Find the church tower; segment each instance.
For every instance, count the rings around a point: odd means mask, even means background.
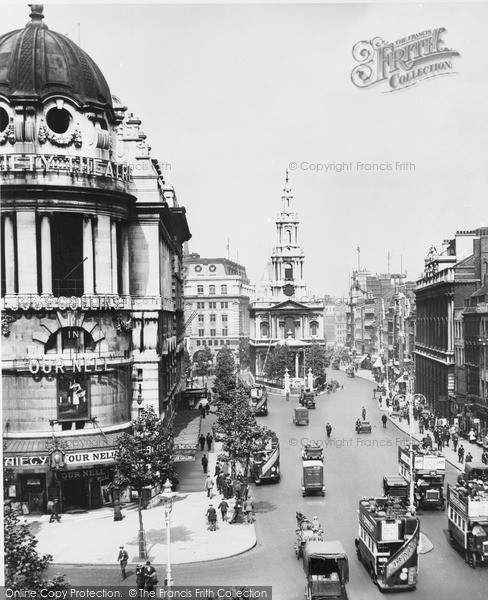
[[[286,171],[286,179],[282,197],[282,211],[278,213],[276,221],[277,235],[277,243],[271,254],[272,268],[271,294],[273,298],[283,300],[290,296],[299,301],[306,294],[306,289],[303,279],[304,250],[299,246],[299,220],[298,215],[293,208],[293,197],[288,177],[288,171]]]

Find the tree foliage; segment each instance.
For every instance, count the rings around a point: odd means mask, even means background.
[[[249,338],[242,337],[242,332],[239,342],[238,357],[239,355],[239,367],[242,369],[248,369],[251,363],[250,353]]]
[[[191,376],[192,368],[192,363],[191,358],[187,349],[185,348],[183,355],[182,364],[182,368],[184,374],[187,379]]]
[[[314,342],[305,349],[305,374],[306,376],[310,367],[314,376],[324,375],[326,367],[330,365],[330,359],[324,346],[316,342]]]
[[[222,405],[219,410],[216,426],[223,449],[232,460],[241,462],[245,468],[245,475],[248,476],[249,459],[253,452],[263,449],[272,434],[268,428],[258,425],[250,407],[248,391],[241,386],[229,391],[227,403]]]
[[[264,371],[267,377],[274,380],[283,379],[285,374],[285,370],[287,367],[291,376],[294,372],[295,368],[294,358],[294,354],[286,344],[275,346],[272,351],[268,355],[264,367]]]
[[[227,401],[230,392],[236,388],[236,367],[234,357],[232,351],[226,345],[218,354],[216,360],[216,364],[214,384],[212,388],[215,396],[215,400],[218,406]]]
[[[209,373],[213,358],[212,352],[208,346],[204,346],[204,348],[198,352],[196,364],[196,374],[199,376],[204,377],[208,375]]]
[[[34,591],[39,595],[40,590],[48,590],[48,593],[61,591],[69,588],[69,582],[65,580],[65,575],[57,576],[51,580],[44,580],[42,575],[52,561],[52,555],[39,555],[36,549],[38,541],[31,532],[26,521],[22,522],[19,513],[6,506],[4,510],[4,538],[5,586],[15,591]]]
[[[171,479],[175,473],[174,460],[170,440],[161,421],[153,408],[149,407],[143,410],[139,418],[133,421],[133,434],[124,433],[117,439],[115,456],[117,471],[113,482],[120,488],[132,487],[140,492],[145,486],[152,486],[165,482],[167,478]]]

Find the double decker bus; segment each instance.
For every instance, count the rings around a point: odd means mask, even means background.
[[[397,504],[393,498],[381,497],[362,499],[359,503],[358,517],[359,523],[359,534],[355,541],[358,558],[370,571],[373,582],[377,584],[381,591],[411,590],[415,589],[418,579],[418,548],[420,532],[420,524],[418,519],[406,508]]]
[[[414,486],[414,500],[417,508],[434,508],[445,509],[444,483],[446,471],[446,459],[440,452],[434,451],[428,448],[424,449],[417,444],[412,444],[412,448],[407,442],[405,447],[399,446],[398,451],[399,472],[410,484],[412,471]]]
[[[257,486],[263,483],[275,483],[279,482],[281,478],[280,467],[280,449],[278,437],[272,432],[266,446],[262,449],[253,453],[250,460],[250,474]]]

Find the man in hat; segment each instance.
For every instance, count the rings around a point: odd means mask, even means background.
[[[126,568],[128,561],[128,554],[124,547],[125,546],[120,546],[120,550],[119,552],[118,559],[117,559],[120,564],[122,579],[123,580],[127,579],[126,578]]]
[[[217,527],[216,522],[217,524],[217,514],[215,509],[212,504],[210,504],[208,509],[206,515],[209,525],[210,531],[215,531]]]
[[[201,462],[203,469],[203,473],[206,474],[207,474],[208,463],[208,459],[205,453],[202,457]]]

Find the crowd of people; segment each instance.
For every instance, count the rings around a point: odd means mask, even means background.
[[[215,503],[210,503],[205,516],[207,520],[210,531],[215,531],[217,528],[217,511],[220,511],[222,523],[254,523],[254,503],[249,494],[249,486],[245,481],[242,473],[236,473],[235,465],[226,460],[218,460],[215,467],[214,477],[208,473],[204,485],[207,496],[210,500],[216,498]],[[228,514],[231,509],[232,504],[232,514],[229,519]]]

